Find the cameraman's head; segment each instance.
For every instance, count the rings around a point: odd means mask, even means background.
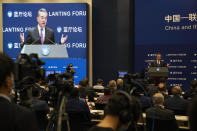
[[[0,93],[8,96],[10,93],[14,85],[14,74],[13,76],[14,70],[14,63],[12,59],[6,55],[2,53],[0,53]]]
[[[137,123],[138,119],[139,119],[140,111],[140,105],[138,101],[133,97],[132,97],[127,93],[123,91],[118,91],[113,94],[113,95],[109,100],[109,101],[105,108],[105,116],[104,120],[99,123],[98,126],[105,127],[109,127],[113,129],[113,130],[117,130],[119,128],[124,127],[128,127],[128,124],[131,123]],[[108,123],[108,125],[104,124],[107,123]]]

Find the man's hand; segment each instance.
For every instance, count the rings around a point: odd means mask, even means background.
[[[171,65],[167,63],[167,67],[169,67]]]
[[[63,33],[61,39],[61,44],[64,44],[68,38],[68,35],[67,35],[64,37]]]
[[[20,33],[20,37],[21,43],[24,43],[24,33]]]

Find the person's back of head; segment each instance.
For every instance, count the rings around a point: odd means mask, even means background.
[[[86,84],[86,87],[89,87],[89,79],[88,78],[84,78],[82,81]]]
[[[193,89],[197,87],[197,81],[193,80],[190,82],[190,87]]]
[[[41,95],[41,88],[39,87],[33,87],[32,90],[32,96],[36,98],[39,98]]]
[[[138,121],[140,113],[140,106],[139,101],[135,98],[131,96],[127,93],[123,91],[116,91],[109,100],[108,103],[105,108],[105,115],[119,116],[118,117],[119,119],[122,124],[126,124],[131,121],[132,122],[136,123]]]
[[[118,78],[117,81],[117,85],[122,86],[123,86],[123,79],[122,78]]]
[[[85,81],[81,81],[78,83],[78,87],[81,88],[85,88],[86,86],[86,85]]]
[[[98,85],[102,85],[103,83],[103,79],[99,78],[98,80],[97,78],[97,83]]]
[[[6,94],[4,95],[9,95],[9,94],[11,90],[14,85],[14,75],[13,77],[14,69],[14,63],[12,59],[6,55],[2,53],[0,53],[0,92]]]
[[[172,88],[172,94],[175,95],[180,96],[182,92],[181,87],[180,86],[176,86]]]
[[[116,89],[117,85],[116,86],[116,81],[115,80],[111,80],[110,79],[109,84],[108,86],[112,88]]]
[[[152,98],[152,99],[154,106],[163,106],[164,102],[164,96],[160,93],[155,93]]]
[[[157,89],[159,93],[160,93],[164,92],[166,88],[165,89],[165,84],[163,83],[159,83]]]

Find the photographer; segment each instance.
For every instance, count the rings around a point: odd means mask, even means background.
[[[23,107],[17,105],[11,102],[10,98],[8,97],[11,91],[14,86],[14,74],[13,76],[14,70],[14,64],[13,60],[4,54],[2,53],[0,53],[0,97],[0,109],[1,107],[0,114],[0,130],[3,131],[38,131],[37,125],[36,124],[36,120],[34,114],[29,110]]]

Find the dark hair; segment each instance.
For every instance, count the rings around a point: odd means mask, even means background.
[[[135,98],[131,96],[127,93],[123,91],[116,91],[113,95],[109,100],[108,104],[105,107],[105,115],[111,115],[118,116],[120,120],[121,123],[128,123],[130,121],[134,122],[135,124],[138,120],[141,112],[140,109],[140,105],[139,101]]]
[[[97,83],[103,83],[103,79],[99,78],[98,80],[97,78]]]
[[[83,87],[86,87],[86,85],[85,81],[79,81],[79,85]]]
[[[197,81],[193,80],[190,82],[191,89],[192,88],[196,88],[197,86]]]
[[[41,88],[39,87],[33,87],[32,90],[32,95],[33,97],[37,97],[40,96],[41,90]]]
[[[10,76],[12,72],[13,74],[14,72],[14,61],[9,57],[5,54],[1,53],[0,54],[0,87],[5,83],[6,77]]]

